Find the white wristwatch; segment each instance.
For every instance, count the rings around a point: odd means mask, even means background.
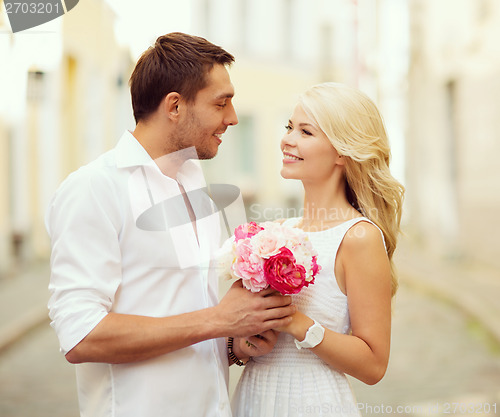
[[[314,324],[307,330],[304,341],[295,340],[295,342],[297,349],[308,348],[312,348],[316,346],[321,343],[324,337],[325,330],[319,323],[314,320]]]

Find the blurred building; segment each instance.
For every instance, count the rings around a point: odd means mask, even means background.
[[[12,34],[4,13],[0,13],[0,89],[1,93],[0,104],[0,274],[9,272],[15,264],[48,257],[49,243],[44,224],[44,213],[53,192],[67,174],[114,145],[118,134],[118,125],[123,126],[129,114],[128,89],[127,82],[131,66],[129,54],[118,45],[114,37],[113,27],[114,15],[103,0],[86,0],[65,16],[33,30]]]
[[[500,153],[500,46],[500,3],[495,0],[413,0],[410,4],[411,28],[411,47],[409,81],[409,116],[407,134],[407,207],[414,236],[431,251],[449,256],[475,258],[500,266],[500,246],[496,240],[500,232],[497,215],[500,210],[500,184],[497,158]]]
[[[8,127],[5,112],[6,103],[4,99],[0,98],[0,275],[5,271],[11,249],[9,236],[10,224],[10,215],[8,193],[9,175],[8,162],[9,158],[8,149]],[[0,63],[0,96],[4,90],[2,85],[7,75],[5,60],[7,58],[11,48],[11,36],[0,36],[0,56],[2,56]],[[0,13],[0,32],[7,30],[7,25],[5,13]]]

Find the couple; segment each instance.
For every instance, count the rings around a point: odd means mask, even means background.
[[[115,148],[70,175],[56,191],[45,218],[52,245],[49,311],[66,360],[75,364],[81,415],[90,417],[231,416],[227,387],[228,364],[247,364],[232,402],[234,416],[359,415],[345,373],[372,385],[383,377],[389,357],[391,298],[397,287],[391,264],[399,226],[403,188],[389,173],[389,148],[381,118],[374,104],[361,92],[332,82],[313,87],[302,95],[289,120],[281,143],[284,178],[301,180],[305,189],[304,216],[285,220],[285,224],[305,230],[317,251],[322,268],[314,285],[291,297],[268,290],[252,294],[238,280],[218,302],[217,271],[200,255],[215,252],[220,244],[218,215],[201,217],[191,195],[200,185],[200,170],[195,160],[214,158],[227,127],[239,123],[232,102],[234,91],[226,68],[234,61],[233,55],[203,39],[176,32],[161,37],[140,57],[129,82],[136,125],[134,132],[125,132]],[[138,216],[151,205],[177,195],[182,197],[182,210],[188,221],[170,230],[139,225]]]

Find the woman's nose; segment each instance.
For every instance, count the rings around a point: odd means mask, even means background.
[[[292,134],[294,133],[287,133],[282,137],[281,142],[281,147],[282,151],[285,147],[295,147],[296,145],[296,140],[294,135]]]

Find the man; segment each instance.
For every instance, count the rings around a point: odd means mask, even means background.
[[[134,132],[125,132],[115,148],[70,175],[56,192],[47,214],[47,228],[52,239],[50,316],[68,362],[76,363],[78,389],[81,415],[91,417],[230,416],[227,388],[228,352],[233,363],[270,352],[277,338],[272,328],[287,325],[295,310],[289,299],[269,291],[253,294],[236,282],[218,304],[217,299],[217,275],[210,260],[219,243],[217,215],[203,209],[209,205],[206,198],[196,202],[196,190],[203,186],[201,172],[193,158],[207,159],[215,156],[226,128],[238,122],[232,102],[234,91],[226,67],[235,60],[229,53],[201,38],[178,33],[161,36],[140,58],[130,80],[133,109],[137,124]],[[226,351],[226,337],[234,338],[233,351]]]

